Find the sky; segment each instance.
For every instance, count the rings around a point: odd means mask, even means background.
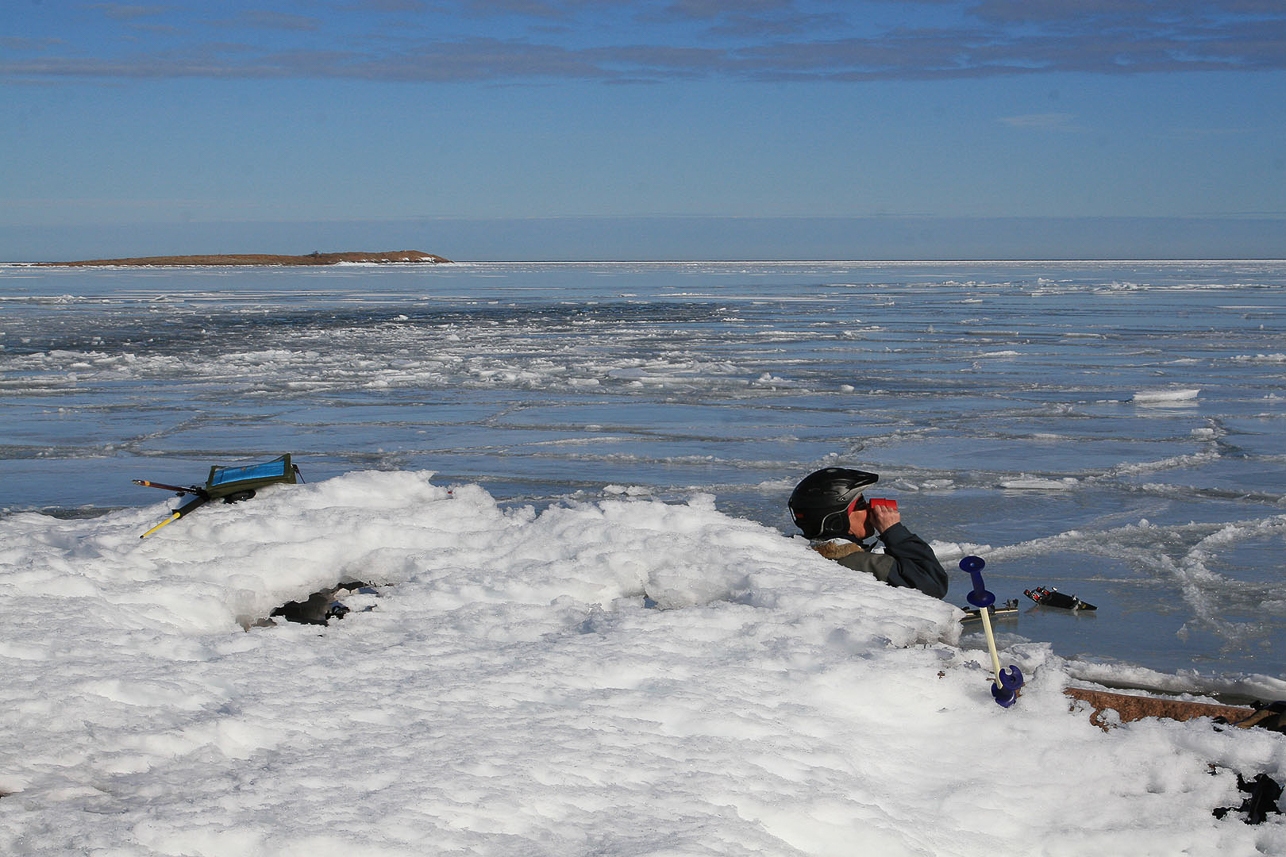
[[[742,0],[255,0],[115,2],[8,0],[0,5],[0,260],[25,261],[176,253],[420,249],[459,259],[765,259],[1286,257],[1286,5],[1280,0]]]

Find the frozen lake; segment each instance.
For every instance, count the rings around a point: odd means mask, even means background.
[[[79,518],[160,502],[165,495],[130,485],[134,477],[184,484],[203,481],[209,466],[291,452],[310,483],[355,470],[436,471],[435,484],[479,483],[505,506],[547,507],[578,498],[645,497],[677,502],[712,493],[719,511],[794,533],[783,507],[793,483],[817,466],[842,464],[878,471],[882,481],[870,494],[898,498],[907,525],[931,543],[954,576],[948,601],[963,606],[967,577],[954,570],[961,555],[980,554],[997,599],[1020,598],[1020,616],[997,624],[1004,641],[1045,640],[1091,675],[1096,664],[1122,662],[1169,673],[1193,669],[1205,676],[1282,675],[1286,652],[1286,262],[1030,263],[826,263],[501,263],[307,269],[53,269],[0,265],[0,509]],[[1021,591],[1051,585],[1099,606],[1095,614],[1077,615],[1035,607]]]

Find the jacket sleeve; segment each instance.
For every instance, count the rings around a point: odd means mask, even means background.
[[[897,562],[897,569],[890,574],[888,582],[895,586],[911,587],[937,598],[943,598],[948,590],[948,576],[930,546],[899,522],[883,532],[879,537],[885,546],[886,555],[891,555]]]
[[[874,574],[877,578],[893,586],[913,588],[933,597],[941,598],[946,595],[948,588],[948,576],[930,546],[899,522],[885,531],[879,536],[885,547],[885,554],[856,553],[837,559],[841,564],[854,569]]]

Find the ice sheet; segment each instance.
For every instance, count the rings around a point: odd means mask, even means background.
[[[128,480],[200,481],[210,466],[292,451],[307,477],[329,478],[354,469],[429,470],[487,486],[504,504],[601,497],[607,486],[636,486],[667,501],[710,492],[721,508],[789,533],[782,502],[795,481],[814,467],[841,462],[876,469],[918,532],[938,544],[984,546],[1014,556],[1009,597],[1069,572],[1077,586],[1095,588],[1105,617],[1130,604],[1129,625],[1159,644],[1133,647],[1113,633],[1062,635],[1053,616],[1023,614],[1017,634],[1054,644],[1060,655],[1127,660],[1156,669],[1279,674],[1286,659],[1283,592],[1270,533],[1286,504],[1285,266],[1278,262],[1038,263],[461,264],[425,268],[68,270],[0,267],[0,508],[83,515],[156,500]],[[1250,543],[1206,546],[1201,563],[1214,576],[1183,581],[1161,559],[1181,565],[1202,539],[1230,524],[1244,528]],[[1232,581],[1257,583],[1264,607],[1248,617]],[[1090,557],[1067,572],[1059,553],[1074,543]],[[1124,580],[1155,579],[1159,587],[1140,598]],[[1115,542],[1133,525],[1142,543],[1126,550]],[[1125,568],[1098,579],[1105,555]]]

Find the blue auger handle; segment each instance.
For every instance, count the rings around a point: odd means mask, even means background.
[[[1016,700],[1016,691],[1024,685],[1023,675],[1017,666],[1010,664],[1008,671],[1002,670],[998,673],[999,685],[993,681],[992,690],[993,699],[1001,706],[1007,708],[1013,705]]]
[[[967,596],[968,602],[981,610],[991,606],[995,601],[994,594],[985,589],[981,573],[986,564],[982,558],[973,555],[964,557],[958,565],[962,570],[968,572],[972,577],[974,588]]]
[[[984,625],[987,631],[989,648],[996,671],[996,678],[993,682],[991,691],[994,699],[1000,706],[1007,708],[1013,705],[1016,700],[1017,690],[1023,686],[1024,679],[1018,667],[1011,664],[1007,670],[1000,669],[994,642],[989,625]],[[985,566],[985,560],[976,556],[966,556],[959,563],[960,568],[971,575],[974,587],[967,597],[968,602],[983,612],[995,602],[995,595],[986,589],[982,578],[982,570]]]

